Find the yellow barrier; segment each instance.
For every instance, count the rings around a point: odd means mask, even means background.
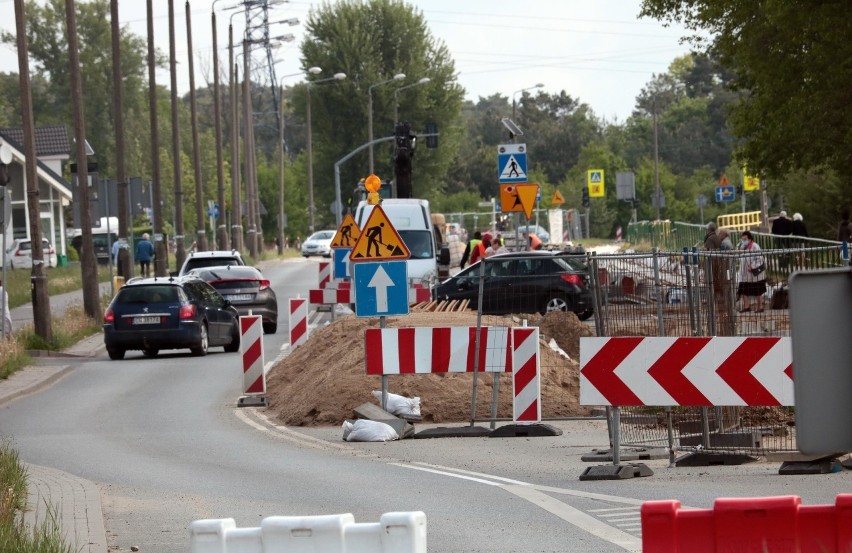
[[[760,211],[721,215],[717,216],[717,227],[735,230],[745,230],[759,227],[761,224]]]

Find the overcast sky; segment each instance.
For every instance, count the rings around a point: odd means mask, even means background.
[[[517,91],[541,83],[545,92],[557,93],[563,90],[591,106],[597,115],[611,121],[623,121],[631,114],[637,95],[654,74],[664,73],[675,58],[688,52],[688,47],[678,41],[685,32],[680,28],[666,28],[658,22],[637,18],[640,0],[409,0],[424,15],[434,37],[445,42],[455,60],[458,80],[472,101],[498,92],[511,100]],[[275,50],[277,78],[300,72],[298,45],[304,36],[303,24],[310,10],[320,2],[292,0],[280,4],[270,11],[270,22],[297,17],[301,24],[291,26],[280,24],[272,27],[272,35],[292,33],[296,39]],[[203,85],[212,65],[211,0],[190,0],[197,87]],[[178,88],[182,94],[188,90],[185,1],[176,0],[176,47],[179,66]],[[146,37],[146,2],[142,0],[120,0],[120,19],[135,33]],[[220,54],[220,60],[227,60],[227,26],[233,12],[225,9],[239,4],[241,0],[217,0],[216,5]],[[154,0],[155,42],[164,53],[168,53],[168,4],[166,0]],[[0,27],[14,32],[15,20],[13,0],[0,0]],[[13,49],[3,45],[0,50],[0,71],[17,72],[17,59]],[[233,15],[236,35],[245,27],[244,15]],[[157,74],[157,83],[168,86],[170,78],[165,70]],[[299,76],[284,79],[285,84],[298,83]],[[323,68],[331,75],[337,68]]]

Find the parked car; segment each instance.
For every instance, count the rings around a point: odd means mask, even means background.
[[[518,227],[519,234],[523,237],[527,237],[531,233],[535,234],[540,240],[541,238],[543,244],[546,244],[550,242],[550,236],[549,232],[539,225],[523,225]],[[507,234],[514,235],[515,233],[510,230]]]
[[[232,266],[228,265],[194,269],[188,274],[197,276],[212,286],[227,300],[235,307],[241,316],[252,314],[262,316],[264,333],[271,334],[276,332],[278,324],[278,305],[276,295],[270,285],[270,281],[263,276],[260,270],[250,266]]]
[[[193,355],[200,356],[206,355],[210,346],[223,346],[226,352],[238,351],[240,344],[240,330],[237,310],[211,286],[196,276],[161,278],[131,278],[116,294],[104,314],[104,340],[109,357],[114,360],[123,359],[127,350],[141,350],[146,357],[155,357],[160,350],[189,348]]]
[[[483,286],[483,313],[494,314],[533,313],[538,312],[543,314],[550,311],[573,311],[582,320],[588,319],[593,313],[593,301],[588,279],[588,270],[583,259],[549,251],[517,252],[489,256],[484,262],[486,271]],[[479,261],[433,288],[433,297],[439,300],[470,300],[470,307],[476,309],[478,305],[480,273],[483,262]]]
[[[234,266],[244,266],[245,263],[239,251],[235,250],[210,250],[212,251],[195,252],[188,254],[179,272],[175,276],[184,276],[194,269],[198,268],[229,265]]]
[[[302,243],[301,250],[301,254],[307,258],[313,255],[320,255],[324,257],[331,257],[332,253],[331,246],[336,230],[323,230],[315,232],[311,235]]]
[[[7,266],[13,269],[32,269],[32,241],[29,239],[15,239],[7,250],[5,259]],[[58,259],[55,249],[47,238],[42,238],[43,250],[43,261],[50,267],[56,267]]]

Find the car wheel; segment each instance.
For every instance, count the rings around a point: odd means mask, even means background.
[[[107,352],[111,360],[122,360],[125,355],[125,350],[119,349],[108,349]]]
[[[237,352],[240,348],[240,340],[241,340],[238,323],[234,325],[232,333],[232,339],[229,344],[224,346],[224,352]]]
[[[263,329],[265,334],[274,334],[277,330],[277,321],[272,321],[274,322],[267,322],[263,323]]]
[[[207,354],[209,346],[208,331],[206,322],[202,322],[200,332],[200,340],[199,345],[191,348],[190,349],[193,355],[198,356],[203,356]]]
[[[142,350],[142,352],[145,357],[152,358],[157,356],[159,352],[159,349],[153,348],[146,348]]]
[[[592,317],[593,313],[594,313],[593,309],[589,309],[577,314],[579,320],[583,321],[587,320]]]
[[[560,295],[554,295],[549,297],[543,308],[543,314],[550,312],[557,311],[568,311],[568,305],[566,300],[564,296]]]

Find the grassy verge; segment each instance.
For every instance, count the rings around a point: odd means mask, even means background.
[[[69,347],[84,338],[92,335],[100,331],[101,327],[86,315],[81,305],[73,305],[65,310],[64,316],[51,318],[53,338],[49,342],[36,335],[32,326],[28,325],[14,332],[4,340],[0,340],[0,378],[5,379],[18,370],[32,363],[32,358],[27,354],[27,350],[39,350],[60,351]]]
[[[7,553],[71,553],[75,550],[62,539],[56,507],[48,507],[48,514],[44,520],[36,522],[33,527],[24,523],[23,514],[27,507],[27,475],[26,470],[19,461],[17,452],[3,443],[0,447],[0,551]]]
[[[68,267],[47,268],[48,295],[52,296],[82,289],[82,277],[80,265],[75,265]],[[27,269],[18,269],[14,270],[6,269],[6,281],[4,285],[9,296],[9,305],[11,309],[31,302],[31,271]],[[105,266],[99,266],[98,271],[99,282],[109,282],[109,269]]]

